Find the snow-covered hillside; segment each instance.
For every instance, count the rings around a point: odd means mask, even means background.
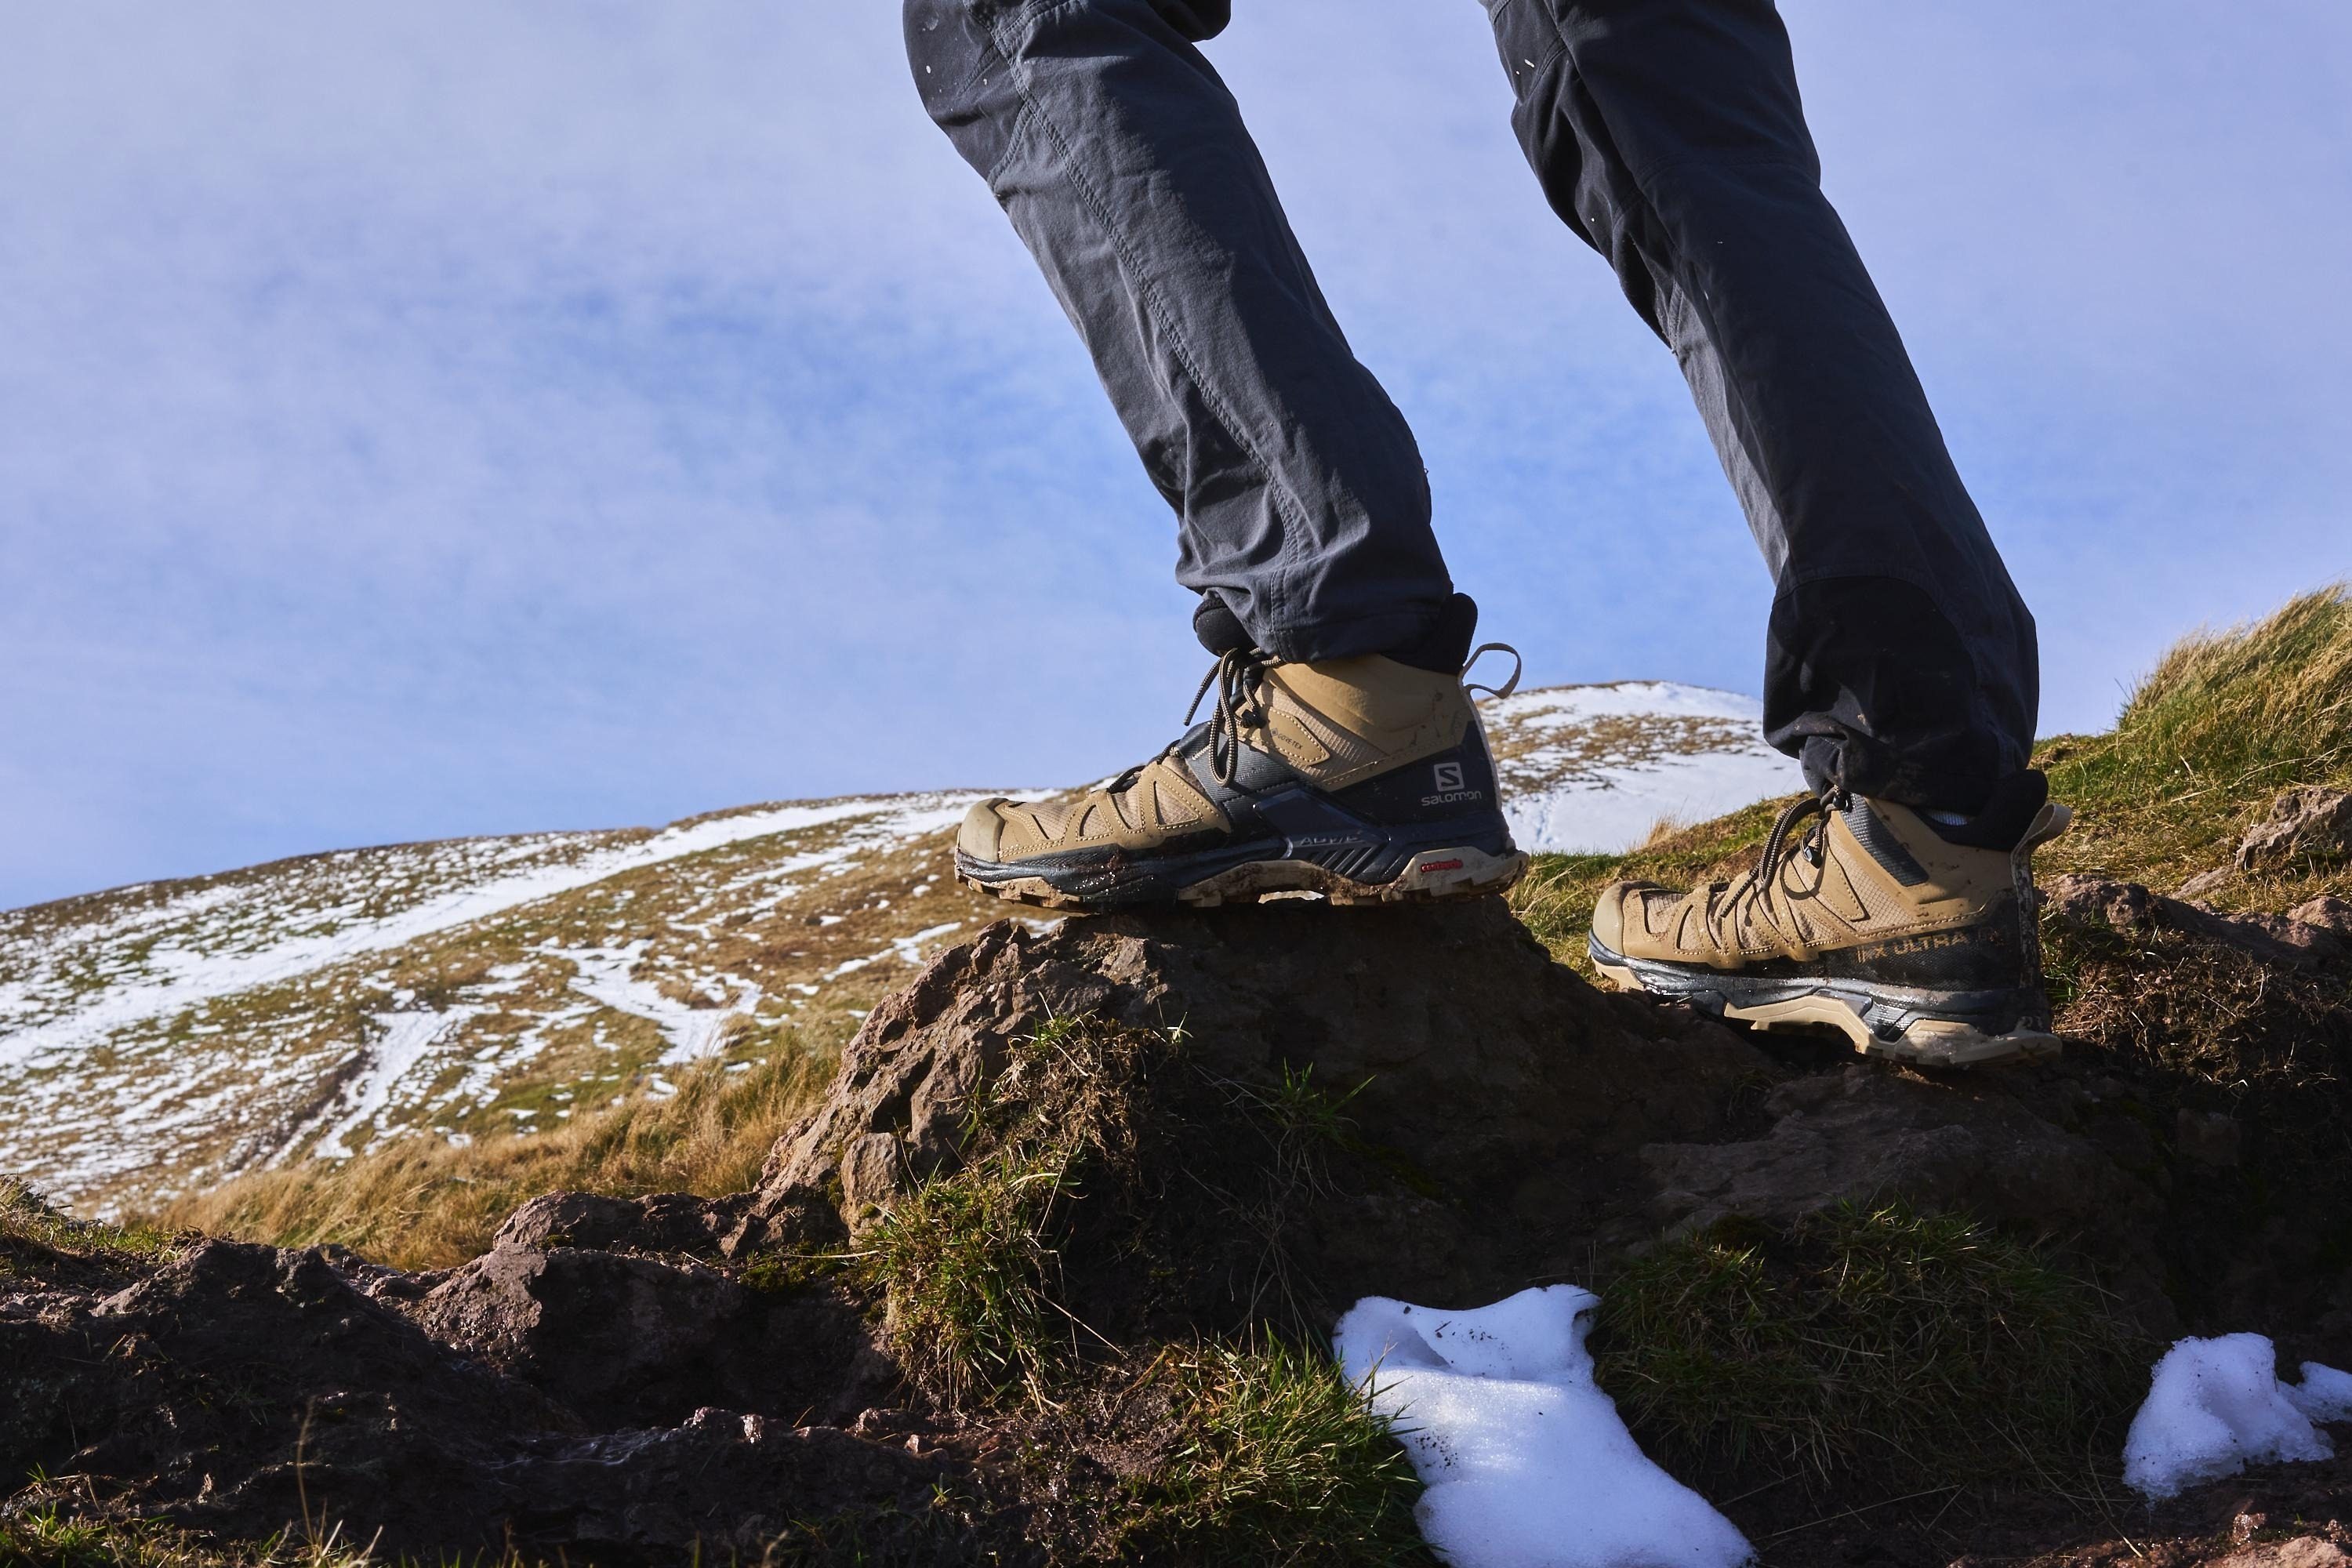
[[[757,806],[696,818],[662,830],[540,835],[333,852],[189,881],[136,887],[0,914],[0,1168],[88,1211],[119,1210],[290,1159],[347,1157],[392,1136],[482,1137],[542,1129],[620,1095],[668,1093],[677,1067],[702,1059],[745,1062],[784,1047],[832,1045],[933,950],[1008,912],[961,889],[949,873],[953,825],[976,795],[935,794]],[[1628,847],[1663,817],[1703,818],[1797,786],[1793,766],[1755,741],[1756,703],[1733,694],[1653,682],[1529,691],[1485,708],[1516,836],[1529,849],[1580,851]]]
[[[1690,824],[1804,787],[1794,762],[1766,746],[1759,737],[1761,705],[1756,699],[1721,690],[1663,682],[1625,682],[1528,690],[1482,707],[1515,838],[1525,848],[1558,853],[1617,853],[1639,845],[1663,819]]]

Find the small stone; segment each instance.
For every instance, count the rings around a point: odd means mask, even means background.
[[[2287,910],[2287,919],[2299,923],[2316,927],[2352,937],[2352,901],[2332,895],[2322,895]]]
[[[2316,1536],[2305,1536],[2244,1548],[2215,1562],[2214,1568],[2342,1568],[2352,1561],[2336,1544]]]

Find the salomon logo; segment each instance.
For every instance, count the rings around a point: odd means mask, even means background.
[[[1432,767],[1435,792],[1423,797],[1421,803],[1423,807],[1449,805],[1485,799],[1485,791],[1465,787],[1464,763],[1456,761],[1437,763]]]

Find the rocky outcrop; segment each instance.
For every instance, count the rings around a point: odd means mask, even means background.
[[[2315,899],[2283,916],[2258,912],[2228,913],[2202,901],[2167,897],[2138,884],[2084,874],[2063,874],[2045,879],[2041,890],[2045,905],[2063,920],[2078,924],[2095,921],[2119,931],[2165,929],[2237,950],[2266,963],[2301,968],[2328,965],[2352,956],[2352,906],[2332,896]]]
[[[2267,816],[2246,831],[2235,853],[2235,865],[2244,872],[2281,871],[2300,863],[2332,864],[2352,856],[2352,793],[2308,784],[2287,791],[2274,801]]]
[[[1640,1213],[1637,1150],[1654,1142],[1719,1136],[1745,1089],[1776,1076],[1775,1062],[1738,1035],[1685,1011],[1598,992],[1551,960],[1496,900],[1461,906],[1361,911],[1297,906],[1071,921],[1043,935],[1008,921],[947,954],[868,1018],[821,1109],[777,1144],[737,1249],[756,1246],[818,1215],[852,1230],[898,1193],[955,1163],[973,1099],[1003,1068],[1012,1044],[1056,1020],[1081,1016],[1179,1036],[1186,1068],[1213,1083],[1265,1086],[1300,1078],[1344,1100],[1351,1142],[1408,1181],[1342,1185],[1311,1214],[1302,1240],[1325,1264],[1331,1300],[1360,1290],[1464,1300],[1581,1266],[1596,1236]]]

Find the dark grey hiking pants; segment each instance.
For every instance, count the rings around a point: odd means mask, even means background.
[[[1776,581],[1764,678],[1767,736],[1815,778],[1920,805],[1972,811],[1996,779],[2024,765],[2039,703],[2035,629],[1953,465],[1898,335],[1838,217],[1822,195],[1785,33],[1769,0],[1485,0],[1516,95],[1514,128],[1556,212],[1611,262],[1631,303],[1674,351]],[[1223,26],[1230,0],[906,0],[908,53],[927,109],[989,183],[1079,331],[1152,479],[1181,518],[1179,582],[1225,600],[1263,648],[1286,658],[1330,658],[1405,647],[1451,595],[1416,442],[1392,402],[1352,353],[1289,227],[1234,101],[1194,44]]]

